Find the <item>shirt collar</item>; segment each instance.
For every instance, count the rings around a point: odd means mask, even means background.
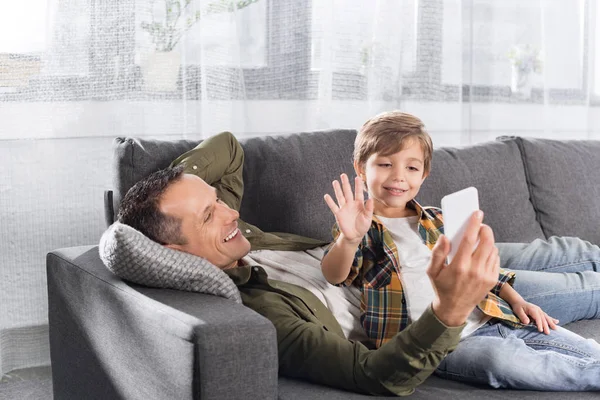
[[[237,267],[224,270],[224,271],[233,281],[237,286],[241,286],[248,283],[252,279],[253,272],[259,280],[267,280],[267,275],[263,268],[259,265],[254,262],[250,257],[246,256],[238,261],[238,265]]]
[[[415,210],[418,216],[419,216],[419,220],[423,219],[423,212],[424,212],[423,208],[417,201],[413,199],[406,203],[407,208]],[[382,226],[383,226],[383,224],[376,215],[373,215],[373,220],[378,224]]]

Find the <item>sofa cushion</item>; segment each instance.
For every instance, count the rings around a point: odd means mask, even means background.
[[[119,222],[115,222],[105,231],[100,240],[99,249],[99,255],[106,267],[119,277],[131,282],[151,287],[175,289],[210,294],[224,297],[241,303],[241,297],[236,285],[223,271],[204,259],[196,256],[161,245],[150,239],[135,229]]]
[[[531,195],[531,200],[545,236],[575,236],[600,245],[600,230],[597,225],[600,215],[600,141],[586,140],[562,140],[515,138],[513,139],[521,148]]]
[[[244,176],[244,194],[240,212],[242,219],[259,227],[267,232],[289,232],[327,241],[332,240],[331,229],[335,220],[323,198],[324,194],[333,192],[331,183],[333,179],[339,179],[340,173],[354,174],[352,162],[352,154],[356,130],[336,130],[249,139],[241,141],[245,153]]]
[[[194,147],[199,143],[199,141],[181,140],[163,140],[128,138],[118,137],[113,140],[113,186],[114,190],[113,195],[113,211],[115,220],[118,213],[121,199],[134,184],[140,180],[153,172],[167,167],[175,158]]]
[[[443,196],[470,186],[476,187],[479,192],[480,207],[484,212],[484,222],[492,227],[497,242],[529,242],[537,238],[545,238],[540,225],[536,220],[536,215],[533,206],[529,200],[529,194],[521,155],[517,143],[512,140],[502,140],[461,148],[446,147],[434,150],[431,175],[424,182],[417,199],[422,205],[439,207]]]

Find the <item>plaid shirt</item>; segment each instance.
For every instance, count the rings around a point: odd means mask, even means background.
[[[358,247],[348,278],[339,286],[348,286],[353,284],[361,289],[362,294],[361,309],[361,323],[367,334],[378,348],[411,323],[400,278],[401,269],[396,246],[389,232],[375,215],[371,227]],[[516,327],[524,326],[506,301],[499,297],[499,293],[504,283],[513,284],[515,273],[501,270],[497,284],[478,306],[483,313]],[[438,238],[443,232],[443,217],[440,209],[433,207],[422,207],[414,200],[406,205],[414,209],[420,217],[418,227],[421,238],[428,248],[432,249]],[[339,229],[336,223],[333,228],[334,241],[339,236]]]

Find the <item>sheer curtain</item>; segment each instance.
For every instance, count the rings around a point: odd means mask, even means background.
[[[423,118],[437,146],[458,146],[492,140],[500,134],[558,138],[598,138],[600,80],[595,78],[598,37],[596,0],[337,0],[36,0],[0,4],[0,163],[3,173],[0,178],[0,251],[0,372],[49,363],[45,253],[59,247],[96,244],[103,230],[102,191],[111,187],[111,140],[117,136],[200,139],[227,129],[242,137],[335,128],[358,128],[368,117],[385,110],[401,109]]]

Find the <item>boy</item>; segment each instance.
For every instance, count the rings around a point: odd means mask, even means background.
[[[324,276],[332,284],[357,286],[362,290],[361,324],[375,347],[379,347],[421,315],[434,297],[434,290],[428,277],[427,266],[431,257],[431,250],[443,231],[443,218],[438,208],[420,206],[414,199],[430,170],[433,144],[420,119],[398,111],[378,115],[364,124],[355,141],[354,166],[357,175],[353,194],[347,175],[341,175],[341,185],[336,179],[333,183],[337,204],[329,195],[325,195],[325,201],[335,216],[334,241],[321,263]],[[501,271],[497,284],[470,316],[463,331],[460,344],[441,364],[436,373],[444,377],[495,386],[537,390],[600,390],[600,345],[556,326],[558,321],[548,315],[539,307],[524,300],[512,287],[516,274]],[[543,364],[547,372],[534,374],[531,369]],[[365,203],[363,192],[365,185],[370,198]],[[498,357],[498,348],[506,349],[505,356]],[[493,260],[499,264],[500,260],[496,251]],[[492,360],[485,353],[488,349]]]

